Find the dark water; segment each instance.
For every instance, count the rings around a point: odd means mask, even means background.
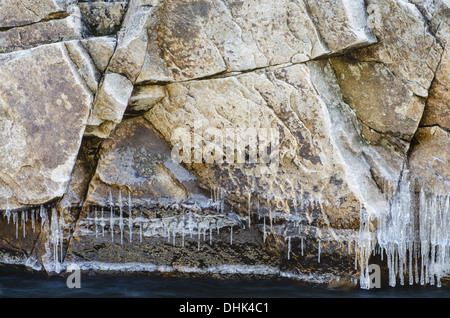
[[[260,279],[256,280],[242,279],[234,279],[230,280],[167,278],[142,276],[125,276],[81,275],[81,289],[71,289],[66,286],[66,277],[50,277],[40,274],[11,271],[5,271],[0,268],[0,297],[23,298],[93,298],[222,298],[306,298],[310,297],[317,298],[327,297],[338,298],[342,297],[349,298],[412,298],[416,297],[425,298],[450,298],[450,291],[448,287],[438,288],[434,286],[416,287],[407,286],[389,287],[367,291],[356,288],[350,290],[334,289],[319,285],[306,285],[296,281],[285,279]]]

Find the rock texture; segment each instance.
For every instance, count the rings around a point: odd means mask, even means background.
[[[45,203],[65,193],[80,146],[93,98],[92,94],[72,61],[64,44],[53,44],[39,47],[31,50],[2,55],[1,60],[0,84],[2,149],[1,162],[1,203],[4,208],[8,198],[10,208]]]
[[[76,1],[72,0],[45,0],[37,2],[32,1],[10,0],[2,0],[1,3],[2,12],[0,14],[0,28],[12,28],[31,24],[53,18],[64,16],[68,11],[72,10]]]
[[[448,68],[449,8],[448,0],[282,0],[154,0],[98,1],[48,0],[38,1],[0,1],[0,211],[0,260],[7,263],[19,263],[51,273],[63,271],[68,264],[75,262],[88,271],[139,271],[202,274],[224,277],[228,275],[270,275],[292,277],[310,281],[346,284],[359,278],[360,287],[369,288],[368,264],[375,261],[389,269],[391,286],[398,276],[403,283],[406,254],[425,261],[427,282],[438,281],[450,271],[448,244],[438,233],[448,233],[449,167],[448,149],[449,119]],[[433,235],[421,222],[439,219],[440,231]],[[436,256],[426,248],[432,234]],[[371,254],[386,253],[387,265]],[[420,253],[413,246],[422,245]]]

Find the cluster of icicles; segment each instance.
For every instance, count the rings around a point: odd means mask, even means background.
[[[379,245],[387,253],[387,262],[390,274],[389,280],[391,286],[395,286],[397,274],[399,276],[400,284],[404,285],[404,276],[408,272],[409,284],[418,283],[422,285],[427,284],[440,286],[441,277],[450,273],[450,194],[427,193],[422,187],[418,194],[415,191],[415,182],[409,171],[405,169],[396,194],[392,197],[390,213],[379,220],[380,226],[378,241]]]
[[[128,227],[128,242],[133,243],[133,233],[139,237],[139,242],[143,243],[143,237],[154,236],[165,237],[170,244],[176,245],[177,237],[181,236],[181,246],[185,247],[185,236],[189,235],[191,239],[195,233],[198,237],[198,249],[200,249],[200,238],[202,235],[205,241],[209,230],[209,241],[212,246],[212,235],[214,228],[219,234],[222,227],[231,226],[230,237],[230,244],[232,244],[233,227],[240,224],[235,219],[227,218],[222,215],[208,215],[202,216],[191,211],[178,216],[168,217],[160,219],[156,218],[150,219],[144,216],[141,209],[139,216],[134,216],[131,195],[128,193],[128,201],[125,205],[120,191],[116,205],[110,192],[109,205],[106,209],[103,207],[89,207],[88,216],[79,224],[85,226],[88,235],[95,231],[95,237],[105,237],[105,231],[111,236],[111,241],[115,243],[115,229],[118,229],[120,233],[120,244],[124,244],[124,235]],[[217,210],[223,210],[223,202],[215,199],[214,204]],[[173,203],[167,201],[165,209],[173,207]],[[126,209],[127,216],[124,215]],[[178,205],[177,209],[181,209]]]
[[[369,288],[370,284],[369,261],[370,252],[380,255],[382,262],[385,256],[389,272],[389,285],[393,287],[399,282],[401,286],[407,284],[434,285],[441,287],[441,278],[450,275],[450,195],[446,193],[436,193],[424,190],[422,186],[418,192],[415,178],[410,174],[409,170],[405,170],[395,192],[392,196],[386,195],[390,202],[390,209],[385,213],[380,213],[375,216],[370,216],[365,213],[361,214],[361,225],[359,242],[360,246],[361,272],[360,284],[362,288]],[[369,222],[374,217],[378,225],[376,233],[369,233]]]
[[[299,204],[294,206],[294,212],[287,214],[273,209],[269,200],[267,200],[267,207],[260,207],[260,200],[252,201],[252,194],[248,192],[248,215],[242,218],[234,212],[235,208],[232,204],[228,211],[225,207],[226,203],[226,193],[223,188],[215,187],[212,192],[211,198],[204,206],[214,210],[217,214],[202,215],[195,213],[190,210],[176,216],[161,218],[148,218],[141,212],[133,211],[131,196],[128,193],[128,201],[125,205],[120,191],[116,203],[110,192],[107,207],[88,207],[87,217],[78,224],[83,226],[85,235],[93,235],[97,238],[110,236],[110,241],[124,243],[124,237],[128,237],[128,243],[132,243],[134,236],[139,237],[139,242],[143,243],[143,237],[158,237],[166,239],[168,244],[175,246],[178,242],[185,248],[185,238],[197,237],[197,249],[200,250],[201,240],[206,241],[209,237],[209,244],[213,245],[213,233],[220,235],[221,228],[229,228],[229,244],[233,246],[233,238],[234,228],[251,228],[256,225],[263,234],[263,241],[266,242],[268,236],[273,234],[276,240],[278,236],[284,237],[288,250],[286,254],[288,261],[291,257],[291,238],[298,238],[300,242],[301,255],[304,255],[305,241],[308,235],[304,232],[305,228],[314,218],[304,211],[322,208],[319,200],[299,200]],[[357,237],[348,234],[338,238],[343,248],[348,249],[348,254],[354,251],[351,248],[353,241],[357,253]],[[332,240],[331,235],[326,235],[326,229],[316,228],[318,241],[318,252],[317,259],[320,264],[321,241]],[[180,205],[168,203],[161,205],[166,209],[170,207],[181,211]],[[288,226],[274,225],[281,220]],[[251,224],[254,217],[258,224]],[[237,209],[241,210],[240,203]],[[348,243],[344,247],[344,242]]]
[[[28,210],[16,211],[11,211],[8,207],[7,203],[7,208],[4,214],[8,224],[12,223],[15,227],[15,238],[19,240],[19,236],[26,237],[26,233],[27,223],[30,222],[33,234],[46,232],[48,236],[45,245],[49,259],[49,269],[59,272],[64,256],[64,230],[65,226],[63,216],[58,213],[56,207],[49,208],[43,205],[39,207]],[[19,226],[23,228],[19,231]]]
[[[380,213],[374,216],[368,214],[364,207],[360,207],[360,228],[359,235],[345,234],[336,236],[336,231],[332,231],[332,235],[325,236],[326,230],[317,228],[318,254],[317,259],[320,264],[321,240],[337,240],[355,257],[355,269],[361,269],[360,286],[365,289],[371,288],[369,268],[371,255],[380,254],[382,261],[385,256],[389,272],[389,284],[394,287],[399,279],[401,285],[405,285],[405,276],[410,284],[427,284],[440,286],[442,277],[450,274],[450,196],[446,194],[441,195],[426,193],[423,189],[416,193],[408,171],[404,171],[402,179],[395,193],[390,196],[390,209],[385,213]],[[128,227],[128,242],[133,242],[134,235],[142,242],[144,236],[154,236],[165,237],[170,244],[185,246],[185,236],[196,236],[200,250],[201,236],[205,242],[209,237],[209,244],[213,245],[213,230],[220,234],[221,228],[228,227],[230,231],[230,244],[233,245],[233,227],[249,228],[256,225],[263,235],[264,243],[270,234],[276,234],[284,237],[287,245],[287,259],[291,258],[291,239],[296,237],[300,240],[302,256],[304,252],[305,225],[311,225],[311,217],[307,211],[315,208],[324,209],[320,200],[297,200],[293,212],[287,213],[273,211],[268,200],[268,207],[260,207],[260,200],[252,201],[251,193],[248,194],[248,217],[240,217],[236,214],[225,210],[225,190],[215,187],[207,205],[214,208],[217,214],[201,215],[191,212],[176,216],[159,219],[149,219],[133,210],[131,195],[128,193],[128,202],[124,203],[120,192],[116,204],[110,194],[108,207],[90,209],[87,216],[81,223],[89,234],[105,237],[105,231],[114,243],[116,233],[120,230],[120,243],[123,244],[125,231]],[[33,233],[36,228],[36,222],[40,217],[40,228],[44,227],[49,238],[47,249],[54,263],[53,267],[57,272],[63,259],[64,227],[64,218],[53,208],[48,209],[42,207],[26,211],[11,211],[7,209],[4,216],[16,226],[16,238],[19,238],[19,224],[23,229],[21,236],[26,237],[25,225],[30,220]],[[282,230],[274,224],[281,218],[287,226]],[[369,225],[376,218],[377,230],[372,232]],[[252,220],[257,220],[258,224],[252,226]]]

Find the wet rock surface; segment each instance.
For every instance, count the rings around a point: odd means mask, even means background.
[[[231,275],[271,275],[344,285],[359,279],[361,287],[370,288],[368,266],[374,261],[385,269],[391,286],[409,279],[418,284],[437,284],[449,271],[449,231],[448,86],[448,1],[410,0],[322,0],[318,1],[216,0],[44,1],[0,1],[0,230],[0,261],[9,264],[21,264],[50,273],[58,273],[74,262],[85,270],[120,272],[144,271],[225,277]]]

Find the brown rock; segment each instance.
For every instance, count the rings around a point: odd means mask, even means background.
[[[0,117],[3,118],[0,131],[0,150],[0,171],[0,206],[4,208],[8,197],[11,208],[32,204],[41,204],[61,196],[65,193],[76,159],[92,101],[92,95],[69,56],[64,44],[56,44],[42,46],[30,50],[3,55],[0,60]]]
[[[87,203],[107,206],[111,191],[116,201],[120,190],[123,196],[124,204],[128,199],[129,192],[135,204],[141,204],[153,198],[164,197],[178,199],[187,197],[187,189],[180,183],[185,180],[178,180],[170,170],[170,150],[154,131],[150,124],[141,118],[125,120],[116,128],[111,136],[103,142],[100,152],[100,157],[95,174],[90,185],[87,197]]]
[[[113,54],[116,46],[116,39],[113,37],[92,37],[92,38],[81,40],[81,44],[85,47],[92,59],[98,70],[103,73],[106,69]]]
[[[393,72],[407,83],[410,90],[415,94],[422,97],[427,97],[429,88],[432,81],[442,53],[442,47],[437,43],[435,38],[430,32],[427,27],[426,22],[421,13],[414,5],[403,0],[392,1],[388,0],[368,0],[369,26],[373,28],[378,39],[379,43],[373,46],[362,49],[354,54],[358,60],[380,62],[386,64]]]
[[[427,191],[435,194],[444,195],[449,193],[450,189],[449,183],[450,179],[450,156],[448,150],[450,146],[449,132],[437,126],[434,127],[429,127],[419,128],[415,136],[415,143],[410,153],[409,160],[411,171],[417,178],[417,183]]]
[[[67,11],[71,5],[77,2],[73,0],[44,0],[40,1],[20,0],[7,0],[1,1],[0,24],[0,28],[11,28],[30,24],[55,17],[68,14]]]
[[[78,4],[82,14],[82,19],[88,25],[95,35],[100,36],[111,35],[116,34],[119,30],[127,8],[127,4],[126,0],[121,2],[83,2]]]
[[[86,131],[86,136],[96,136],[102,138],[106,138],[114,127],[121,121],[133,89],[132,83],[124,76],[114,73],[110,73],[105,75],[97,93],[96,96],[91,115],[88,122],[90,129]]]
[[[30,25],[14,28],[4,31],[0,31],[0,53],[5,53],[32,48],[40,45],[69,40],[82,39],[87,33],[80,19],[77,15],[71,15],[63,19],[52,20]]]

